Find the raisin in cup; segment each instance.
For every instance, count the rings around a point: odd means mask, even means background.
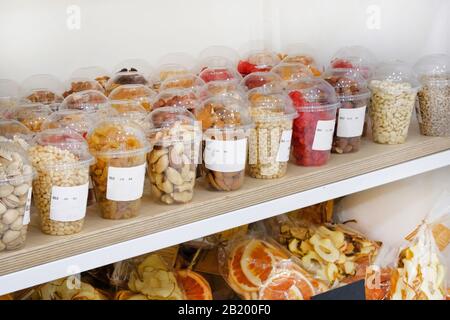
[[[151,148],[141,128],[136,124],[128,119],[114,117],[98,122],[88,135],[88,142],[91,153],[95,156],[96,160],[95,164],[91,166],[91,176],[93,183],[97,201],[99,205],[102,217],[108,219],[125,219],[134,217],[139,214],[140,204],[143,193],[146,165],[146,156]]]
[[[202,123],[203,135],[203,163],[202,167],[204,175],[209,184],[213,189],[221,191],[231,191],[239,189],[242,185],[244,180],[247,149],[247,142],[250,129],[253,126],[249,113],[248,107],[240,101],[232,98],[224,97],[214,97],[205,101],[202,105],[196,112],[196,117]]]
[[[110,93],[108,97],[111,100],[137,101],[145,110],[150,111],[152,110],[152,102],[157,94],[153,90],[144,85],[140,84],[125,84],[127,85],[122,85],[116,88]]]
[[[366,111],[370,97],[370,93],[367,86],[367,83],[360,73],[351,69],[330,69],[325,74],[324,79],[335,88],[336,93],[340,102],[340,106],[337,113],[337,120],[335,132],[333,140],[332,152],[340,154],[356,152],[360,149],[361,140],[364,124]]]
[[[330,157],[331,150],[336,118],[336,111],[339,105],[335,92],[333,87],[324,80],[316,78],[307,78],[294,82],[288,85],[288,92],[294,106],[298,113],[298,117],[294,120],[292,141],[293,153],[297,164],[303,166],[320,166],[326,164]]]
[[[147,136],[150,142],[154,147],[147,157],[148,168],[147,172],[151,183],[151,189],[153,197],[158,201],[167,204],[187,203],[193,199],[196,176],[196,169],[199,156],[199,150],[201,138],[201,129],[193,114],[181,107],[162,107],[151,112],[148,118],[150,128],[147,132]]]
[[[269,71],[280,62],[280,58],[274,53],[266,50],[260,51],[253,51],[246,55],[246,58],[240,60],[237,67],[238,72],[244,77],[249,74],[256,72],[265,72]]]

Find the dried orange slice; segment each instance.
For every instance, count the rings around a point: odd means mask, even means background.
[[[251,282],[249,280],[244,273],[241,267],[241,262],[246,244],[247,243],[243,243],[236,246],[230,255],[230,258],[228,264],[229,274],[228,278],[230,285],[234,291],[235,291],[239,294],[246,296],[245,295],[250,292],[254,292],[258,290],[258,287]]]
[[[209,284],[205,278],[199,274],[190,270],[186,269],[177,271],[177,277],[184,288],[187,300],[212,300],[212,293],[211,288]]]
[[[261,286],[264,281],[267,280],[272,271],[273,267],[277,261],[273,253],[276,253],[278,258],[278,252],[274,251],[274,247],[266,242],[258,239],[253,239],[246,245],[242,256],[240,265],[245,276],[253,285],[257,286]]]
[[[309,281],[301,272],[294,270],[287,271],[284,271],[278,274],[271,276],[261,288],[259,294],[261,300],[309,300],[313,296],[315,291],[313,285]]]

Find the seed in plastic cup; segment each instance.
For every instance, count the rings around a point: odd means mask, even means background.
[[[306,78],[289,84],[287,90],[294,107],[298,113],[298,117],[294,120],[292,142],[293,154],[297,164],[303,166],[320,166],[326,164],[330,157],[332,143],[336,120],[336,111],[339,105],[335,92],[333,87],[324,80],[316,78]]]
[[[153,197],[164,204],[185,203],[189,202],[193,199],[196,177],[196,170],[199,154],[199,150],[201,138],[201,130],[193,114],[181,107],[163,107],[152,111],[148,117],[150,128],[147,132],[148,139],[154,147],[147,157],[148,167],[148,175],[151,182],[151,189]]]
[[[1,160],[3,165],[1,170],[0,185],[0,215],[3,217],[0,220],[0,229],[2,230],[0,238],[0,252],[4,250],[16,250],[22,248],[25,244],[30,215],[31,188],[33,176],[33,171],[25,151],[13,142],[0,142],[0,147],[2,151]]]
[[[45,130],[35,136],[33,140],[33,146],[28,149],[31,162],[37,173],[37,177],[33,182],[33,199],[39,213],[41,222],[41,228],[44,233],[52,235],[67,235],[76,233],[81,231],[84,221],[86,210],[89,185],[89,166],[95,161],[88,150],[87,143],[82,136],[67,128]]]
[[[248,164],[250,176],[261,179],[270,179],[279,178],[285,175],[290,154],[293,120],[297,117],[297,113],[287,97],[281,94],[262,94],[258,92],[249,95],[250,109],[250,114],[256,126],[250,130],[249,143],[249,153]]]
[[[337,121],[336,128],[333,140],[332,152],[339,154],[351,153],[359,150],[361,142],[361,137],[363,133],[366,112],[370,97],[370,93],[365,80],[360,73],[351,69],[328,69],[323,78],[334,87],[340,103],[337,115]]]
[[[150,149],[150,147],[142,130],[136,123],[126,118],[114,117],[98,122],[88,135],[88,142],[91,153],[95,156],[96,161],[91,167],[91,176],[97,201],[99,205],[102,217],[108,219],[125,219],[134,217],[139,214],[140,204],[143,193],[146,165],[146,156]]]
[[[203,137],[203,163],[202,168],[207,181],[213,189],[221,191],[230,191],[239,189],[242,185],[244,180],[247,151],[247,145],[249,132],[253,125],[253,123],[250,117],[248,107],[240,101],[235,99],[224,97],[214,97],[205,101],[202,105],[196,112],[196,118],[202,123]]]

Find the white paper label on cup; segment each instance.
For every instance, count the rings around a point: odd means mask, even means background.
[[[136,200],[142,197],[143,193],[146,168],[146,163],[138,166],[121,168],[117,167],[108,167],[108,174],[106,198],[113,201],[131,201]]]
[[[204,161],[206,168],[214,171],[225,172],[235,172],[244,170],[245,166],[247,149],[247,139],[231,140],[230,141],[205,139]]]
[[[319,120],[316,127],[314,139],[313,141],[312,150],[320,151],[324,151],[331,150],[332,143],[334,130],[335,126],[335,120]]]
[[[23,225],[27,225],[30,223],[31,205],[32,192],[32,188],[30,187],[29,191],[28,191],[26,204],[24,209],[23,224]]]
[[[276,161],[279,162],[287,162],[289,159],[291,142],[292,134],[292,130],[284,130],[281,135],[281,137],[278,151]]]
[[[88,192],[89,185],[88,182],[79,186],[66,187],[54,186],[52,188],[50,210],[50,219],[56,221],[64,222],[77,221],[85,217],[86,211]]]
[[[337,136],[345,138],[356,137],[361,136],[363,131],[364,123],[365,116],[366,106],[356,108],[340,108],[338,113]]]

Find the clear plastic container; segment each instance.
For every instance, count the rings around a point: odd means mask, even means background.
[[[294,107],[298,113],[298,117],[294,120],[292,142],[293,154],[297,164],[303,166],[320,166],[325,164],[329,161],[332,145],[333,137],[336,121],[336,111],[339,105],[334,88],[324,80],[316,78],[305,78],[288,84],[287,91]]]
[[[2,165],[0,168],[0,214],[2,218],[0,221],[0,252],[6,250],[14,250],[22,248],[25,244],[28,225],[30,221],[30,212],[31,190],[33,175],[33,171],[25,151],[14,143],[10,142],[0,142],[0,147],[2,151],[0,158]]]
[[[116,73],[127,72],[127,71],[131,72],[135,71],[140,73],[144,75],[145,77],[149,77],[150,75],[153,71],[153,69],[147,61],[143,59],[137,58],[130,58],[132,59],[127,59],[120,62],[114,67],[113,72]]]
[[[417,79],[411,68],[403,62],[395,61],[382,64],[376,70],[375,74],[370,82],[369,87],[372,93],[370,111],[369,110],[372,129],[372,137],[375,142],[383,144],[400,144],[406,141],[411,118],[415,103],[417,93],[420,87]]]
[[[414,68],[416,73],[422,86],[418,93],[418,103],[416,111],[421,133],[428,136],[450,136],[450,56],[446,54],[433,54],[422,57],[416,64]]]
[[[247,146],[249,131],[253,124],[249,114],[248,106],[241,101],[227,97],[214,97],[205,101],[202,105],[196,112],[196,118],[202,123],[203,137],[203,173],[210,186],[215,190],[224,191],[231,191],[239,189],[242,185],[244,180],[247,151]]]
[[[89,166],[95,161],[89,152],[85,139],[80,135],[69,129],[48,129],[36,135],[33,140],[34,144],[28,151],[31,162],[37,172],[37,176],[33,183],[33,198],[41,219],[41,229],[44,233],[52,235],[67,235],[80,232],[83,226],[87,204],[89,184]]]
[[[139,214],[140,204],[143,193],[146,165],[146,156],[150,149],[145,135],[141,128],[131,120],[124,118],[115,117],[106,119],[97,123],[88,135],[88,142],[90,151],[95,156],[96,161],[91,167],[91,176],[93,183],[97,202],[99,205],[102,217],[108,219],[125,219],[134,217]]]
[[[119,116],[124,117],[133,121],[141,127],[145,131],[149,129],[149,125],[146,119],[148,115],[148,111],[143,108],[139,102],[131,100],[111,100],[111,107],[116,110]]]
[[[0,120],[0,136],[5,138],[19,143],[24,149],[28,149],[28,145],[21,145],[24,143],[19,140],[23,140],[26,143],[30,142],[34,133],[23,124],[16,120]]]
[[[67,85],[66,86],[66,90],[62,95],[64,98],[68,96],[73,93],[88,90],[96,90],[104,94],[104,89],[101,85],[100,83],[93,79],[77,77],[77,78],[72,77],[68,81]]]
[[[303,65],[307,67],[311,72],[313,76],[320,76],[322,72],[315,58],[317,53],[311,48],[307,45],[303,43],[295,43],[289,45],[284,49],[282,55],[281,53],[282,59],[282,63],[286,63],[290,64],[292,63],[296,64],[298,63]]]
[[[248,160],[249,168],[249,175],[255,178],[266,179],[280,178],[285,175],[290,154],[293,120],[298,115],[290,102],[285,95],[277,94],[262,94],[258,92],[249,95],[250,113],[256,127],[251,132],[249,138],[249,156]]]
[[[18,84],[11,80],[7,79],[0,79],[0,112],[3,112],[3,110],[6,110],[12,107],[16,106],[19,99],[20,91],[20,87]]]
[[[173,76],[165,80],[161,83],[160,90],[163,91],[169,89],[190,89],[195,91],[199,91],[206,83],[199,77],[193,74],[186,73],[188,74],[182,74]]]
[[[127,71],[126,69],[122,69],[125,71],[121,71],[113,75],[107,82],[105,92],[107,96],[116,88],[123,85],[138,84],[150,87],[152,87],[152,83],[150,83],[147,77],[142,73],[138,72],[134,69],[131,69],[131,71]]]
[[[213,65],[208,67],[204,69],[199,73],[199,77],[207,83],[213,81],[237,80],[240,81],[242,78],[233,68],[225,66],[217,66]]]
[[[25,104],[22,104],[18,106],[11,110],[10,118],[18,121],[24,125],[33,132],[37,132],[41,131],[41,127],[43,123],[52,112],[50,108],[44,104],[36,103],[29,103]]]
[[[104,91],[105,89],[106,91],[106,84],[108,80],[109,80],[111,76],[109,72],[105,69],[101,67],[95,66],[90,66],[86,67],[83,67],[76,70],[71,74],[71,78],[77,78],[93,80],[97,81],[102,87]]]
[[[371,51],[364,47],[360,46],[347,46],[340,49],[335,53],[331,59],[330,63],[330,67],[334,69],[353,69],[361,73],[365,80],[369,80],[373,74],[377,62],[375,57]]]
[[[281,92],[283,89],[284,83],[280,76],[272,72],[254,72],[244,77],[244,78],[241,82],[241,87],[244,89],[249,90],[257,88],[261,88],[266,91],[277,92]]]
[[[69,109],[82,110],[89,113],[93,113],[99,110],[106,108],[110,106],[108,98],[100,92],[95,90],[84,90],[86,91],[77,92],[67,96],[61,104],[60,109]]]
[[[274,53],[269,51],[261,50],[263,51],[253,51],[246,55],[246,58],[240,60],[237,67],[238,71],[243,77],[251,73],[258,72],[267,72],[269,71],[280,62],[280,58]]]
[[[177,106],[186,108],[188,111],[193,112],[197,107],[199,103],[199,98],[197,92],[191,89],[166,89],[168,90],[161,91],[156,97],[153,104],[153,109],[170,106]]]
[[[152,110],[152,101],[156,98],[156,93],[151,89],[146,86],[139,84],[130,84],[124,85],[118,87],[112,91],[109,95],[109,99],[114,100],[129,100],[138,102],[145,110],[150,111]]]
[[[40,74],[31,76],[24,81],[21,86],[21,97],[33,103],[40,103],[48,105],[55,103],[60,103],[63,99],[62,95],[64,91],[64,86],[60,80],[53,76],[48,74]]]
[[[201,51],[199,55],[199,62],[196,68],[199,73],[207,67],[217,66],[228,67],[236,66],[240,58],[238,52],[233,49],[229,47],[223,46],[210,46]]]
[[[150,128],[147,132],[148,139],[154,147],[147,157],[148,169],[148,175],[151,182],[151,189],[153,197],[164,204],[185,203],[192,201],[196,177],[196,169],[198,160],[201,137],[201,130],[193,114],[183,108],[177,107],[162,107],[151,112],[148,117],[148,121]]]
[[[156,71],[153,74],[151,78],[152,79],[153,89],[158,90],[156,91],[160,90],[161,85],[165,80],[183,75],[189,74],[190,70],[186,67],[182,65],[178,64],[166,64],[158,67]]]
[[[216,81],[208,82],[200,91],[199,95],[200,99],[204,100],[208,99],[212,97],[228,97],[243,101],[247,100],[246,99],[246,95],[239,84],[239,82],[235,80],[227,80],[223,81]]]
[[[64,128],[72,130],[80,135],[86,139],[89,131],[93,127],[94,120],[90,114],[82,110],[72,109],[64,109],[53,113],[46,119],[42,125],[42,130],[53,129],[58,129],[56,128],[64,129]]]
[[[363,133],[366,110],[368,106],[370,97],[370,93],[367,86],[367,82],[360,73],[351,69],[330,69],[324,74],[324,79],[335,88],[338,99],[340,102],[340,106],[338,110],[336,127],[333,141],[332,152],[340,154],[356,152],[360,149],[361,137]]]
[[[274,67],[271,71],[279,76],[282,80],[286,82],[290,82],[302,79],[302,78],[314,76],[310,69],[306,66],[300,63],[289,63],[283,61]]]

